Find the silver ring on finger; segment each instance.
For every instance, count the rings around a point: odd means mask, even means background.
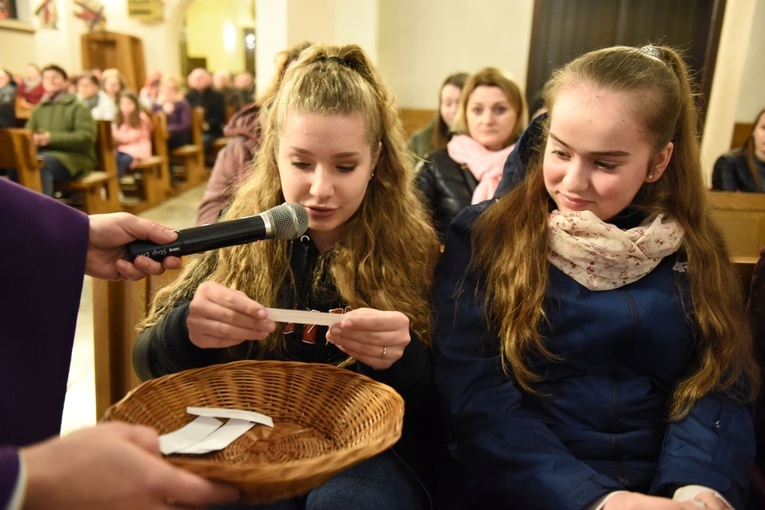
[[[380,358],[385,358],[387,353],[387,346],[383,346],[383,349],[380,355]]]

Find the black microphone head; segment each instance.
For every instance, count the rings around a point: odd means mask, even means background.
[[[291,203],[286,203],[275,207],[267,211],[261,215],[268,215],[271,221],[272,227],[272,238],[287,240],[294,239],[304,234],[308,227],[309,218],[306,210],[302,205]]]

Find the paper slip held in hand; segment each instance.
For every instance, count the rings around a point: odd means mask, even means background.
[[[344,314],[283,309],[271,308],[266,308],[268,314],[268,318],[276,322],[317,325],[330,326],[334,324],[339,323],[343,320]]]
[[[187,413],[199,416],[194,420],[178,430],[159,436],[159,443],[160,451],[165,455],[176,453],[187,454],[202,454],[223,449],[240,437],[257,424],[273,427],[273,422],[271,418],[259,413],[237,409],[187,407]],[[216,418],[229,419],[225,424]]]

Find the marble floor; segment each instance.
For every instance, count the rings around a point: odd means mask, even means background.
[[[93,339],[93,314],[91,277],[85,276],[78,318],[62,423],[62,434],[87,426],[95,424],[97,420],[95,408],[95,382]],[[156,221],[173,228],[180,229],[194,226],[197,207],[201,200],[206,184],[203,184],[167,201],[159,206],[141,213],[140,216]]]

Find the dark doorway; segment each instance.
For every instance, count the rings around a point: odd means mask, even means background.
[[[255,30],[251,28],[243,28],[245,49],[244,53],[245,63],[245,68],[244,70],[250,73],[254,76],[256,71],[256,45],[257,41],[256,39]]]
[[[526,90],[527,98],[531,102],[547,80],[552,70],[588,51],[614,45],[626,45],[637,46],[651,43],[669,45],[682,50],[698,84],[700,114],[702,125],[711,86],[726,0],[576,0],[535,0]]]

